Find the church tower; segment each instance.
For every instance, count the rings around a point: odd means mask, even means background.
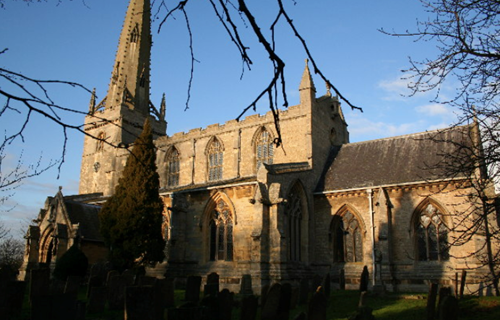
[[[165,104],[162,100],[159,112],[150,101],[150,59],[152,42],[151,31],[151,7],[150,0],[130,0],[120,37],[117,51],[107,94],[103,100],[97,104],[95,90],[92,94],[88,114],[85,119],[85,133],[80,182],[80,194],[102,192],[106,195],[112,193],[117,182],[128,153],[127,149],[141,132],[145,121],[149,116],[155,138],[166,135]]]

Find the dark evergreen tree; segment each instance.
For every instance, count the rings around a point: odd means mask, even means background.
[[[101,227],[101,232],[109,248],[109,257],[115,268],[121,270],[163,261],[165,242],[162,235],[162,217],[163,203],[159,196],[159,176],[157,172],[155,147],[149,120],[146,120],[143,131],[134,144],[121,177],[114,193],[103,206],[99,215]]]

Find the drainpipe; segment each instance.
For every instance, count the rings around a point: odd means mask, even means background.
[[[369,211],[371,226],[371,230],[372,250],[372,285],[375,285],[375,255],[375,233],[374,214],[372,196],[372,189],[367,189],[367,194],[369,202]]]

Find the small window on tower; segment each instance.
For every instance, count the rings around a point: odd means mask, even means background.
[[[136,24],[131,34],[131,43],[137,43],[138,41],[139,35],[139,31],[138,24]]]

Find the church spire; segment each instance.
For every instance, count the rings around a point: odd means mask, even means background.
[[[314,102],[316,90],[310,72],[308,65],[308,59],[306,59],[305,62],[305,67],[299,88],[300,94],[300,98],[301,104],[311,104],[313,100]]]
[[[151,37],[151,6],[149,0],[131,0],[129,4],[122,31],[120,37],[111,79],[106,99],[106,108],[114,108],[126,103],[129,108],[137,111],[145,115],[149,114],[150,65]]]

